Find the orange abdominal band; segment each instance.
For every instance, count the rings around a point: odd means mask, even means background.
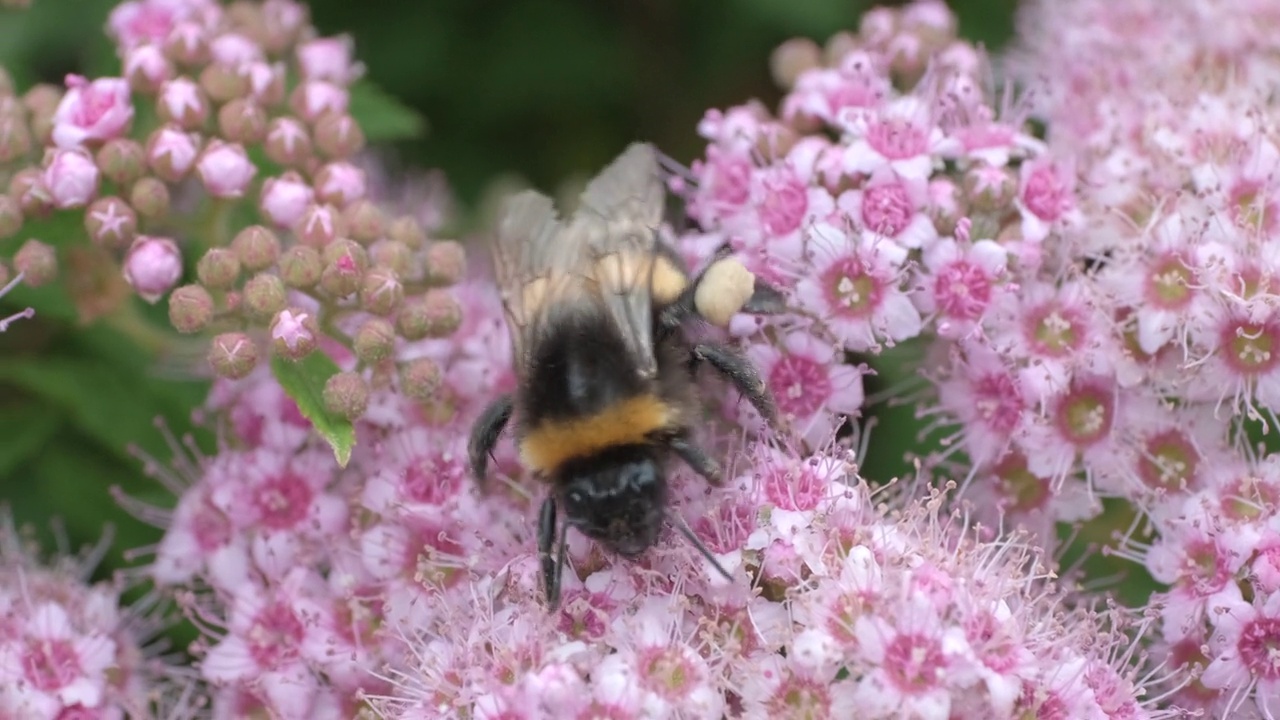
[[[545,421],[530,431],[520,442],[520,457],[526,468],[549,476],[562,464],[570,459],[589,456],[611,447],[648,442],[651,433],[672,426],[676,418],[676,410],[653,395],[641,395],[616,403],[593,415],[566,421]]]

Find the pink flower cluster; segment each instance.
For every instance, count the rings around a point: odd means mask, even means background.
[[[163,626],[163,616],[156,612],[154,596],[131,608],[121,604],[121,587],[109,581],[90,585],[86,581],[107,548],[107,540],[82,557],[63,556],[46,563],[28,533],[16,529],[6,510],[0,517],[0,717],[48,720],[75,717],[110,718],[158,716],[170,709],[179,709],[190,694],[190,676],[159,658],[153,637]]]

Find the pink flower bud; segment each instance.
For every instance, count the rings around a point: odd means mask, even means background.
[[[401,391],[412,400],[427,401],[434,399],[439,390],[442,383],[442,375],[439,365],[429,358],[419,358],[408,362],[401,368],[400,375]]]
[[[255,225],[247,227],[239,232],[232,241],[231,247],[236,253],[241,264],[247,269],[254,272],[262,270],[275,263],[280,254],[280,243],[278,238],[270,231],[263,227]]]
[[[145,44],[163,42],[181,17],[182,3],[141,2],[122,2],[112,10],[108,18],[107,29],[110,36],[123,48],[130,48]]]
[[[176,182],[186,175],[194,164],[199,151],[199,137],[193,133],[187,133],[174,126],[166,126],[160,128],[151,135],[147,147],[147,160],[153,171],[161,178],[170,182]]]
[[[324,166],[317,174],[315,180],[315,188],[320,201],[343,207],[355,200],[364,197],[367,187],[365,172],[349,162],[338,161]]]
[[[10,180],[8,189],[10,197],[17,201],[21,210],[25,217],[37,217],[47,213],[51,206],[50,196],[44,182],[44,173],[40,168],[28,167],[16,172]]]
[[[311,141],[306,126],[294,118],[283,117],[272,120],[268,126],[265,147],[266,154],[272,161],[285,166],[300,166],[303,161],[311,157]]]
[[[158,218],[163,216],[167,213],[170,203],[170,198],[167,186],[160,180],[154,177],[143,177],[134,183],[130,191],[130,205],[142,216],[148,218]]]
[[[451,285],[460,281],[466,272],[466,255],[465,250],[461,244],[455,241],[438,241],[430,246],[427,252],[428,278],[429,282],[436,285]]]
[[[47,162],[43,177],[43,182],[53,206],[62,209],[85,206],[92,200],[98,189],[100,174],[96,165],[86,151],[76,150],[54,150]]]
[[[13,236],[23,227],[23,217],[20,205],[17,200],[5,194],[0,194],[0,240],[6,239]]]
[[[248,91],[249,84],[247,78],[238,71],[219,64],[209,64],[202,69],[199,76],[199,85],[206,95],[216,104],[225,103],[233,99],[245,95]]]
[[[208,31],[204,25],[198,22],[182,22],[175,25],[172,31],[168,35],[164,44],[166,54],[176,62],[183,65],[192,66],[204,64],[207,60],[209,52],[208,47]]]
[[[314,122],[326,113],[331,112],[342,113],[348,111],[349,95],[346,89],[328,82],[312,80],[301,83],[292,93],[291,102],[294,113],[308,122]]]
[[[277,314],[271,325],[271,336],[274,341],[273,348],[279,354],[290,359],[299,359],[315,349],[317,329],[315,322],[310,313],[303,312],[297,309],[284,309]]]
[[[95,160],[105,178],[120,185],[128,185],[141,176],[145,169],[145,151],[139,143],[129,138],[118,138],[107,142],[96,152]]]
[[[174,76],[174,69],[171,62],[156,45],[149,44],[136,47],[128,51],[124,61],[124,76],[135,91],[148,95],[157,92],[162,85]]]
[[[359,374],[352,372],[343,372],[331,376],[326,382],[322,396],[326,408],[329,412],[343,416],[350,420],[358,419],[367,410],[370,391],[367,383]]]
[[[30,150],[33,143],[30,130],[21,104],[11,98],[0,99],[0,164],[6,164],[25,156]]]
[[[122,136],[127,133],[134,115],[128,82],[121,78],[99,78],[90,83],[83,77],[76,75],[68,75],[66,81],[69,90],[63,97],[52,117],[53,125],[52,137],[55,144],[63,148],[76,148],[88,143],[96,143]]]
[[[264,44],[270,52],[276,53],[281,52],[293,43],[309,20],[307,7],[296,0],[265,0],[261,7],[264,36]]]
[[[302,77],[306,80],[314,80],[331,82],[343,86],[349,85],[363,73],[363,66],[353,62],[353,43],[349,35],[311,40],[299,45],[296,54]]]
[[[280,228],[289,228],[300,219],[313,199],[312,188],[296,173],[287,171],[284,175],[267,179],[263,185],[260,200],[260,208],[264,217]]]
[[[266,57],[261,47],[244,35],[234,32],[227,32],[213,39],[209,44],[210,59],[214,63],[233,70],[238,70],[252,63],[264,61]]]
[[[187,285],[176,289],[169,295],[169,317],[172,326],[181,333],[188,334],[201,331],[211,323],[214,315],[214,301],[206,289],[198,285]]]
[[[23,276],[24,282],[28,287],[39,287],[51,282],[58,274],[58,261],[57,252],[51,245],[35,239],[30,239],[23,244],[15,254],[13,260],[14,269]]]
[[[265,107],[273,107],[283,101],[285,92],[285,66],[281,63],[270,64],[263,62],[252,63],[242,70],[248,81],[249,94],[257,101]]]
[[[164,83],[159,90],[157,109],[162,121],[173,123],[185,129],[194,130],[202,126],[209,114],[209,103],[203,91],[196,82],[186,77],[180,77]]]
[[[181,277],[183,269],[181,252],[175,242],[167,238],[144,236],[139,236],[131,246],[124,260],[123,273],[125,279],[143,299],[153,304],[172,288]]]
[[[281,278],[275,275],[265,273],[261,273],[251,278],[245,283],[243,296],[244,308],[250,317],[262,321],[267,320],[285,308],[287,300],[287,290]]]
[[[367,364],[376,364],[391,357],[395,341],[395,331],[387,320],[380,318],[371,318],[363,323],[357,330],[353,340],[353,348],[358,359]]]
[[[240,198],[257,172],[256,166],[251,162],[242,146],[234,143],[228,143],[215,139],[206,147],[197,164],[197,172],[207,192],[214,197],[227,198]]]

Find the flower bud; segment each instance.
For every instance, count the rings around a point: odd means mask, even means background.
[[[41,169],[28,167],[18,171],[10,180],[9,189],[9,196],[16,200],[24,216],[28,218],[44,216],[51,208],[51,200],[43,178],[44,174]]]
[[[405,215],[396,218],[390,223],[387,233],[390,238],[399,242],[411,249],[421,248],[426,242],[426,234],[419,221],[411,215]]]
[[[286,289],[282,280],[277,276],[265,273],[260,273],[246,282],[243,291],[243,308],[252,319],[259,321],[266,321],[285,308],[287,300]]]
[[[318,328],[312,314],[293,308],[280,311],[272,321],[270,330],[275,354],[291,360],[301,359],[314,350],[317,342]]]
[[[221,290],[231,289],[240,275],[240,263],[235,251],[229,248],[215,247],[208,250],[197,264],[197,276],[201,284],[210,289]]]
[[[58,266],[56,250],[51,246],[38,240],[30,239],[21,246],[13,258],[13,266],[16,271],[24,275],[24,283],[30,287],[38,287],[46,284],[51,281],[57,276]]]
[[[176,288],[169,296],[168,300],[170,324],[179,332],[185,334],[200,332],[210,325],[214,316],[214,302],[208,291],[199,285],[192,284]]]
[[[964,195],[971,208],[984,212],[997,212],[1010,207],[1017,194],[1019,183],[1018,177],[1011,170],[980,164],[968,170],[963,179]]]
[[[207,62],[209,58],[208,41],[208,32],[203,24],[195,21],[185,21],[177,24],[170,32],[164,43],[164,50],[167,56],[178,64],[190,67],[201,65]]]
[[[344,113],[348,110],[349,100],[348,91],[344,88],[329,82],[311,80],[300,83],[290,95],[290,103],[294,113],[308,123],[313,123],[326,113]]]
[[[53,127],[51,137],[58,147],[71,149],[124,136],[129,131],[134,115],[134,111],[127,82],[121,78],[100,78],[90,82],[83,77],[73,74],[67,76],[66,82],[69,90],[62,98],[52,116]]]
[[[123,264],[123,274],[125,279],[138,295],[148,302],[153,304],[172,288],[180,278],[183,270],[182,255],[177,245],[172,239],[147,236],[138,236],[131,245]]]
[[[23,227],[23,217],[19,203],[9,195],[0,195],[0,241],[13,236]]]
[[[438,393],[442,382],[442,376],[439,366],[432,360],[428,358],[418,358],[405,363],[400,369],[400,376],[401,390],[407,397],[420,402],[424,402],[434,399]]]
[[[455,241],[439,241],[432,244],[427,252],[427,264],[428,282],[437,285],[452,285],[460,281],[466,273],[466,262],[465,251],[462,245]]]
[[[223,67],[233,71],[238,71],[246,67],[251,63],[265,61],[265,52],[247,35],[237,31],[222,32],[212,39],[210,43],[210,52],[211,64]]]
[[[144,148],[137,142],[128,138],[117,138],[108,141],[98,150],[95,160],[104,177],[112,182],[122,186],[127,186],[142,175],[146,167],[146,154]]]
[[[364,197],[367,189],[366,177],[364,171],[348,162],[338,161],[326,165],[317,173],[314,184],[317,198],[322,202],[329,203],[341,208],[357,199]]]
[[[364,273],[367,268],[367,256],[363,248],[350,240],[340,239],[326,247],[323,255],[325,263],[320,282],[321,288],[332,297],[341,298],[350,295],[358,290]]]
[[[157,99],[157,112],[162,122],[171,123],[185,130],[198,130],[208,118],[209,110],[209,101],[198,85],[188,77],[178,77],[163,84],[160,88]]]
[[[263,217],[278,227],[289,228],[300,219],[312,200],[313,194],[311,187],[295,172],[289,171],[278,177],[267,178],[263,185],[260,195],[259,208]]]
[[[370,318],[357,329],[353,341],[353,350],[360,361],[367,364],[376,364],[390,358],[394,349],[395,341],[395,333],[391,325],[387,320],[380,318]]]
[[[24,111],[12,100],[5,99],[0,101],[0,164],[6,164],[24,157],[30,152],[33,142]]]
[[[290,167],[299,167],[312,156],[312,145],[309,133],[305,125],[290,116],[272,119],[268,125],[264,147],[267,156],[275,163]]]
[[[390,315],[401,303],[404,293],[403,286],[392,271],[388,269],[375,267],[366,272],[361,282],[359,296],[361,309],[374,315]]]
[[[197,164],[197,172],[207,192],[213,197],[232,199],[242,197],[258,170],[249,158],[241,145],[213,139],[203,152]]]
[[[62,97],[62,90],[54,85],[40,84],[35,86],[27,92],[23,99],[30,114],[29,121],[32,134],[41,144],[47,145],[52,144],[52,133],[54,125],[54,115]]]
[[[248,78],[249,96],[264,108],[275,108],[283,102],[285,95],[285,83],[286,71],[282,62],[268,63],[264,61],[251,63],[243,68],[243,74]]]
[[[234,99],[242,97],[249,92],[249,78],[235,69],[219,63],[214,63],[204,67],[201,71],[199,77],[199,86],[208,97],[215,103],[226,103]]]
[[[823,48],[824,65],[831,67],[836,67],[840,64],[840,60],[850,53],[860,48],[861,44],[857,36],[848,31],[840,31],[828,38]]]
[[[947,178],[938,178],[929,182],[928,189],[929,200],[928,205],[928,213],[938,233],[942,235],[949,235],[953,233],[957,223],[966,213],[963,197],[959,187],[951,180]]]
[[[326,38],[318,38],[301,43],[296,50],[296,56],[302,77],[307,80],[328,81],[345,87],[361,76],[363,68],[353,61],[354,46],[350,36],[337,36]]]
[[[322,116],[317,122],[315,128],[315,142],[320,152],[333,159],[341,159],[350,157],[363,149],[365,141],[363,132],[358,124],[351,116],[344,113],[332,113]]]
[[[374,244],[369,251],[371,262],[375,267],[387,268],[395,273],[397,277],[407,278],[413,266],[413,258],[412,251],[402,242],[384,239]]]
[[[92,241],[102,247],[110,249],[128,247],[134,238],[137,228],[137,216],[134,210],[120,198],[112,196],[98,199],[90,205],[84,216],[85,229]]]
[[[85,207],[97,193],[100,180],[100,174],[96,164],[85,150],[53,150],[44,169],[43,182],[53,206],[60,209]]]
[[[267,115],[261,106],[253,100],[244,98],[236,98],[221,107],[218,112],[219,129],[222,136],[231,141],[245,145],[255,145],[263,141],[267,132]]]
[[[164,182],[152,177],[143,177],[135,183],[130,193],[130,204],[143,218],[157,219],[167,214],[170,202],[170,198],[168,189]]]
[[[239,314],[243,304],[243,293],[236,290],[224,292],[222,299],[223,310],[228,314]]]
[[[796,79],[804,72],[822,65],[822,49],[810,38],[794,38],[784,42],[775,49],[770,58],[770,69],[774,81],[780,89],[789,90],[794,87]]]
[[[330,377],[326,382],[322,396],[327,410],[331,413],[339,415],[351,420],[355,420],[362,416],[367,408],[370,394],[368,385],[358,373],[350,372],[341,372]]]
[[[292,2],[275,2],[261,5],[262,35],[261,43],[266,50],[274,54],[282,53],[296,42],[303,29],[308,27],[310,20],[308,7],[302,3]]]
[[[449,336],[460,326],[462,317],[461,307],[451,293],[442,289],[431,289],[421,296],[408,299],[404,302],[396,318],[397,328],[401,336],[411,341],[426,338],[441,338]]]
[[[311,204],[306,209],[302,216],[293,226],[293,230],[300,242],[315,248],[324,248],[336,239],[345,235],[347,230],[346,223],[341,213],[331,205],[319,205]]]
[[[257,272],[265,269],[275,263],[280,254],[280,242],[273,232],[261,226],[255,225],[247,227],[239,232],[232,241],[231,246],[243,267],[250,272]]]
[[[199,135],[188,133],[174,126],[166,126],[158,129],[149,137],[146,149],[148,165],[157,176],[169,182],[176,182],[182,179],[194,165],[200,149]]]
[[[283,281],[288,287],[296,289],[305,289],[314,285],[320,280],[324,266],[318,251],[311,247],[304,245],[296,245],[286,250],[280,260],[280,274]]]
[[[258,350],[251,339],[245,333],[234,332],[217,335],[212,341],[208,355],[209,364],[218,377],[235,380],[244,378],[252,372],[258,361]]]
[[[124,62],[124,75],[132,89],[139,94],[148,95],[156,93],[164,83],[173,78],[174,68],[172,63],[156,45],[147,44],[131,48],[126,55]]]
[[[386,227],[384,213],[372,200],[361,198],[346,206],[342,214],[349,235],[358,242],[367,245],[383,237]]]

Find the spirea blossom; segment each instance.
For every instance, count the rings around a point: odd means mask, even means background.
[[[154,637],[165,624],[153,597],[133,607],[121,603],[122,586],[116,582],[89,583],[88,578],[108,546],[106,541],[81,556],[44,558],[27,533],[19,531],[6,511],[0,521],[0,714],[11,718],[122,717],[149,717],[157,709],[188,693],[188,677],[158,656]]]

